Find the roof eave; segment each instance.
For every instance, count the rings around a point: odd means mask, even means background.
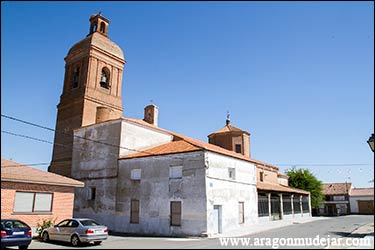
[[[32,180],[22,180],[10,178],[1,178],[1,181],[15,182],[24,183],[37,184],[50,185],[59,186],[76,187],[84,187],[84,183],[78,184],[61,183],[51,182],[38,181]]]

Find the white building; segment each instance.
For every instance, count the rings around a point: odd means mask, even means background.
[[[269,168],[274,167],[243,155],[212,144],[206,143],[156,127],[157,116],[154,124],[150,124],[145,116],[144,120],[124,118],[107,121],[74,130],[74,148],[79,149],[73,151],[72,177],[85,182],[86,189],[77,190],[75,204],[74,216],[94,218],[106,224],[112,231],[133,233],[163,235],[211,235],[227,232],[270,220],[310,216],[309,200],[307,200],[308,209],[302,209],[302,196],[298,195],[295,200],[288,200],[291,207],[296,204],[293,212],[283,215],[282,207],[286,206],[280,194],[294,192],[308,198],[308,192],[290,188],[279,183],[265,182],[259,188],[261,192],[268,195],[268,206],[269,214],[258,216],[257,166],[261,164]],[[151,105],[145,109],[157,110],[157,106]],[[277,218],[272,210],[278,204]],[[285,175],[279,181],[284,183]]]
[[[202,142],[158,127],[158,108],[154,105],[150,105],[145,108],[143,120],[122,117],[122,74],[126,61],[121,48],[109,39],[108,30],[110,21],[100,14],[90,16],[89,34],[70,49],[66,58],[64,85],[58,108],[53,156],[49,171],[72,177],[85,183],[85,187],[76,191],[74,210],[74,216],[93,218],[106,225],[113,231],[135,233],[165,235],[213,235],[269,221],[310,216],[310,201],[308,192],[291,188],[287,184],[287,177],[279,172],[277,167],[251,158],[250,151],[250,133],[232,126],[228,117],[226,126],[208,136],[209,143]]]
[[[352,190],[351,188],[349,199],[350,203],[350,207],[351,213],[358,214],[374,214],[374,188],[353,188]]]

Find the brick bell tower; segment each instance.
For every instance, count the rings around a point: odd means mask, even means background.
[[[48,171],[66,176],[71,177],[72,154],[73,146],[73,130],[85,126],[108,120],[122,117],[123,110],[121,93],[122,83],[122,75],[125,63],[124,55],[120,47],[111,41],[108,37],[109,20],[104,17],[99,13],[90,17],[90,30],[87,37],[75,44],[69,51],[65,59],[65,73],[63,90],[60,98],[60,102],[57,106],[58,109],[52,159]]]

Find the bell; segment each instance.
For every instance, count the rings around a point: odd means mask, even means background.
[[[106,83],[107,79],[105,75],[103,74],[101,77],[101,82],[102,82]]]

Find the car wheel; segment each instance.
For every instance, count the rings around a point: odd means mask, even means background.
[[[24,246],[19,246],[19,248],[20,250],[27,249],[28,249],[28,245],[22,245]]]
[[[77,235],[73,235],[71,238],[71,244],[74,246],[78,246],[80,243],[79,237]]]
[[[44,232],[42,236],[42,241],[44,242],[48,242],[49,240],[49,236],[47,232]]]
[[[100,245],[102,242],[103,241],[94,241],[94,245]]]

